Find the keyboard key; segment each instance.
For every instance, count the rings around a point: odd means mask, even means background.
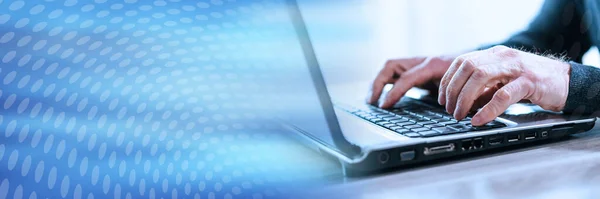
[[[421,137],[421,135],[417,133],[411,132],[410,133],[402,134],[404,135],[411,138],[416,138]]]
[[[398,133],[403,134],[410,132],[411,132],[411,131],[407,129],[402,128],[400,129],[393,130]]]
[[[392,124],[392,123],[385,121],[379,121],[381,122],[376,122],[377,125],[383,125],[381,126],[388,124]]]
[[[391,130],[395,131],[399,129],[406,129],[400,126],[396,126],[394,127],[390,127]]]
[[[397,118],[396,116],[386,116],[388,117],[384,117],[380,119],[389,120],[387,121],[392,120],[393,120]]]
[[[442,122],[446,122],[450,120],[443,118],[436,118],[438,119],[433,119],[432,121],[440,123]]]
[[[397,110],[392,110],[392,112],[398,115],[408,115],[408,113],[406,113],[406,112],[402,110],[396,109]]]
[[[431,129],[424,127],[420,128],[412,129],[410,130],[416,132],[428,131]]]
[[[425,122],[429,122],[429,120],[423,118],[419,118],[417,119],[412,119],[409,121],[417,123]]]
[[[370,114],[363,112],[358,112],[353,114],[363,117],[372,116]]]
[[[441,119],[443,118],[437,115],[430,115],[432,116],[427,116],[427,118],[431,119],[429,120]]]
[[[433,128],[433,130],[439,132],[441,134],[449,134],[458,132],[457,130],[452,128],[446,127],[439,127],[437,128]]]
[[[426,122],[422,122],[418,123],[425,126],[426,125],[437,124],[437,123],[430,121],[424,121]]]
[[[412,115],[406,115],[408,116],[404,116],[404,118],[412,120],[422,119],[422,117],[420,117]]]
[[[467,131],[472,130],[471,127],[461,124],[455,124],[447,126],[458,130],[459,131]]]
[[[418,133],[424,137],[433,137],[431,136],[441,135],[441,133],[436,131],[431,130],[427,131],[420,132]]]
[[[423,126],[416,124],[412,125],[404,126],[404,128],[411,129],[421,128]]]
[[[441,122],[438,124],[447,125],[451,125],[456,124],[456,122],[450,121],[444,121],[446,122]]]
[[[364,118],[368,120],[377,119],[377,117],[369,115],[370,116],[365,116]]]
[[[423,126],[430,128],[434,128],[445,127],[444,125],[435,123],[433,124],[428,124]]]
[[[387,124],[383,125],[384,127],[388,128],[397,127],[397,125],[392,123]]]
[[[471,124],[471,121],[460,121],[459,124],[462,124],[467,125]]]
[[[384,120],[377,118],[374,119],[368,120],[374,123],[380,122],[384,121]]]
[[[406,119],[393,119],[395,120],[390,120],[391,123],[400,123],[407,122],[410,120]]]
[[[414,125],[414,123],[410,122],[404,122],[402,123],[395,123],[399,126],[405,126]]]

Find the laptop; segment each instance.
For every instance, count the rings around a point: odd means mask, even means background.
[[[517,145],[525,144],[563,137],[592,129],[596,120],[594,116],[569,115],[543,110],[538,106],[530,104],[515,104],[495,120],[483,126],[471,126],[470,117],[457,121],[450,115],[430,96],[404,97],[391,109],[384,110],[357,100],[356,102],[340,100],[334,103],[329,94],[296,0],[287,1],[290,16],[306,65],[293,66],[297,73],[289,81],[298,82],[288,89],[287,107],[283,109],[285,116],[280,118],[281,123],[289,129],[309,146],[340,161],[345,175],[359,175],[394,168],[409,166],[434,160]]]

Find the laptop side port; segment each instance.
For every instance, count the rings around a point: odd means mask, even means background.
[[[525,132],[524,135],[524,139],[527,140],[531,140],[536,138],[537,136],[537,132]]]
[[[540,135],[542,138],[547,137],[548,137],[549,134],[548,131],[544,130],[545,131],[542,131]]]
[[[493,136],[489,137],[488,142],[489,146],[494,146],[501,145],[504,141],[504,136],[500,135],[495,135],[497,136]]]
[[[469,139],[463,140],[461,143],[461,148],[463,151],[474,150],[479,149],[483,147],[483,138],[479,137],[480,138]]]
[[[521,136],[520,134],[511,134],[513,135],[508,135],[507,138],[507,142],[509,143],[516,142],[520,140]]]
[[[380,152],[378,158],[379,162],[382,164],[384,164],[388,162],[390,158],[390,156],[388,152]]]
[[[454,143],[450,143],[448,144],[441,145],[430,147],[425,147],[424,150],[424,155],[433,155],[445,153],[449,152],[453,152],[455,149],[455,145]]]
[[[472,149],[473,145],[473,141],[470,139],[466,139],[468,140],[463,140],[461,143],[461,147],[463,151],[466,151]]]
[[[473,141],[473,149],[479,149],[483,148],[483,138],[474,138]]]

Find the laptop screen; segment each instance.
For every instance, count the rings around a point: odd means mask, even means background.
[[[300,13],[298,6],[295,1],[288,1],[288,11],[291,17],[290,26],[291,24],[297,33],[290,38],[286,39],[287,45],[286,53],[288,57],[286,64],[286,75],[282,80],[285,90],[279,91],[279,97],[282,103],[282,113],[281,117],[286,123],[290,124],[306,134],[308,136],[349,157],[357,156],[360,152],[360,149],[348,142],[343,135],[340,129],[327,88],[312,48],[308,34]]]

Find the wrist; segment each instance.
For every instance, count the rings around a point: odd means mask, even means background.
[[[566,105],[567,99],[568,97],[570,80],[571,66],[570,64],[566,62],[560,61],[559,64],[560,71],[561,77],[562,82],[560,86],[563,88],[559,89],[562,92],[558,92],[560,101],[558,101],[557,110],[555,111],[563,111]]]

